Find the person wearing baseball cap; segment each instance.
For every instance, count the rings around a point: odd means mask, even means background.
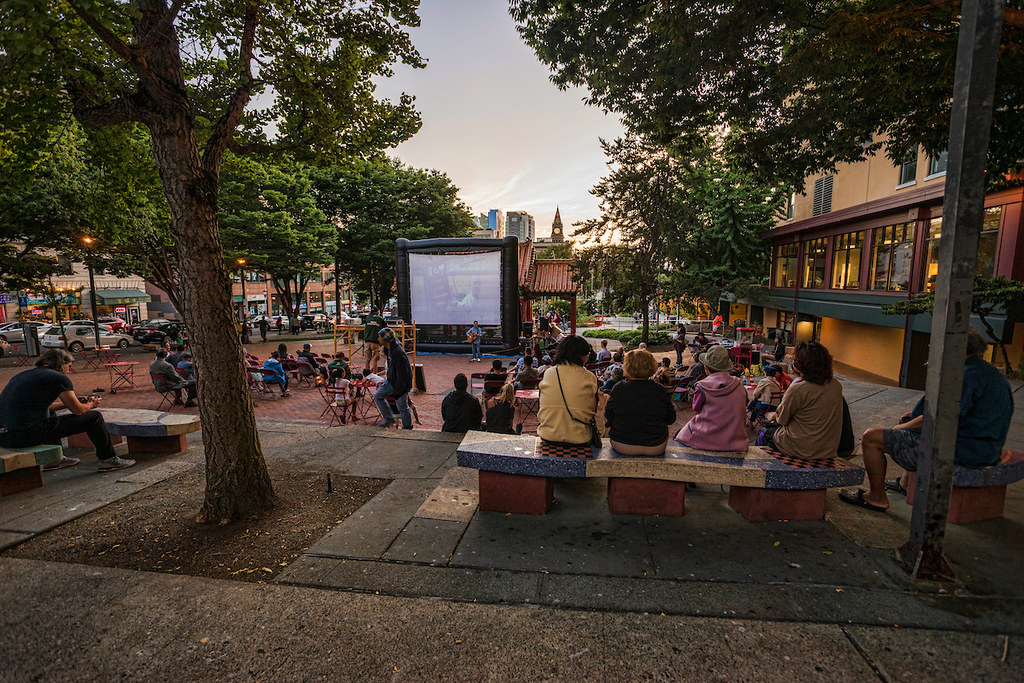
[[[383,420],[377,426],[386,427],[395,422],[393,413],[386,399],[393,396],[401,416],[403,429],[413,429],[411,411],[409,405],[409,393],[412,388],[412,369],[407,356],[401,345],[397,343],[393,330],[386,327],[378,331],[378,339],[386,356],[386,380],[379,387],[374,395],[374,399]]]

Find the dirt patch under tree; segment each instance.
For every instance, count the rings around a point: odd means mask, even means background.
[[[269,467],[279,504],[271,511],[247,521],[222,526],[197,524],[196,517],[203,503],[205,480],[202,466],[159,483],[36,537],[3,554],[17,557],[255,582],[268,582],[321,537],[383,489],[390,480],[332,475],[332,492],[327,491],[327,474],[322,470],[303,469],[292,464],[270,462]]]

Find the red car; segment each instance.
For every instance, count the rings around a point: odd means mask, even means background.
[[[114,333],[127,333],[127,325],[125,321],[119,318],[106,316],[102,316],[97,319],[97,323],[109,326]]]

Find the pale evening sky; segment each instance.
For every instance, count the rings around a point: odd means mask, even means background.
[[[474,215],[496,207],[504,212],[523,209],[535,217],[538,236],[547,236],[558,204],[567,235],[573,222],[599,216],[598,200],[588,192],[608,170],[597,138],[613,139],[623,132],[618,117],[584,104],[585,90],[560,91],[548,80],[549,71],[519,37],[505,0],[422,0],[420,7],[421,26],[411,31],[413,43],[428,62],[426,69],[396,68],[396,77],[380,83],[379,95],[394,98],[403,91],[415,96],[423,122],[420,132],[391,152],[410,166],[440,170],[450,177]]]

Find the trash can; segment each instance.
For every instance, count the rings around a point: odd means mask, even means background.
[[[26,349],[26,355],[33,356],[40,356],[40,342],[38,336],[38,328],[34,325],[25,325],[24,334],[24,342]]]

